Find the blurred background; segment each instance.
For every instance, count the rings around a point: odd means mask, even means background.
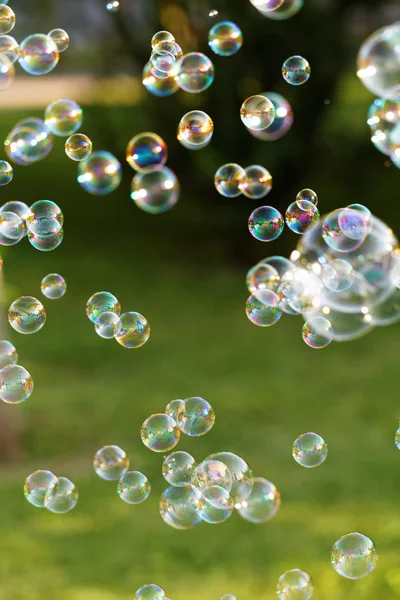
[[[4,139],[16,122],[31,115],[42,117],[48,102],[69,96],[84,107],[83,131],[93,140],[94,148],[112,151],[124,165],[124,179],[118,190],[107,197],[88,196],[76,182],[76,165],[66,157],[61,137],[48,159],[25,168],[16,166],[13,183],[0,189],[0,203],[17,199],[30,204],[42,198],[58,202],[65,215],[65,240],[55,252],[40,253],[25,241],[4,251],[3,337],[13,342],[34,380],[35,390],[26,404],[0,406],[0,600],[33,600],[54,596],[61,600],[127,600],[146,582],[163,586],[171,600],[216,600],[230,592],[240,600],[273,599],[277,577],[285,570],[297,567],[311,573],[317,600],[391,600],[400,597],[399,453],[393,441],[398,424],[398,325],[377,330],[359,340],[317,352],[307,347],[301,339],[301,318],[285,316],[274,328],[256,328],[244,313],[246,272],[256,261],[273,254],[289,255],[299,240],[288,228],[277,241],[266,245],[250,237],[246,218],[260,204],[243,197],[228,199],[217,194],[213,182],[215,170],[224,163],[263,164],[273,175],[273,188],[266,202],[284,212],[299,190],[308,186],[318,193],[321,214],[350,203],[361,202],[399,233],[398,170],[370,144],[366,115],[373,97],[357,80],[355,61],[361,41],[377,28],[400,19],[399,2],[367,0],[306,0],[302,11],[285,22],[265,18],[246,0],[120,0],[120,11],[108,13],[105,0],[9,0],[18,20],[13,34],[20,42],[26,35],[61,27],[69,33],[72,43],[53,73],[44,77],[28,77],[18,66],[15,84],[0,96],[0,139]],[[190,451],[199,462],[212,452],[230,450],[246,458],[255,474],[273,481],[282,495],[282,509],[271,522],[257,527],[235,515],[219,526],[204,524],[188,532],[169,529],[158,513],[158,497],[166,486],[161,474],[162,456],[149,452],[140,441],[140,425],[152,413],[161,412],[170,400],[198,395],[207,399],[216,410],[216,426],[202,439],[182,439],[177,449]],[[171,31],[184,51],[201,50],[212,58],[217,73],[212,87],[200,95],[180,92],[168,98],[153,97],[142,87],[142,70],[149,57],[151,36],[161,28]],[[130,199],[130,180],[134,174],[124,161],[126,144],[135,134],[145,130],[159,133],[169,145],[169,164],[181,182],[181,197],[176,207],[164,215],[142,213]],[[99,290],[108,290],[120,299],[123,311],[138,311],[147,317],[153,330],[148,345],[131,351],[97,336],[85,313],[86,299]],[[294,109],[294,123],[286,137],[271,143],[252,138],[238,118],[242,100],[265,90],[284,94]],[[138,506],[125,505],[117,496],[115,483],[99,480],[92,468],[93,453],[106,444],[116,444],[127,450],[132,469],[144,471],[153,486],[149,500]],[[81,496],[73,512],[61,516],[33,508],[23,497],[23,480],[36,469],[50,469],[75,481]],[[375,573],[355,583],[338,576],[329,563],[333,542],[349,531],[359,531],[373,538],[381,556]],[[35,295],[44,302],[48,314],[46,326],[34,336],[20,336],[6,323],[7,306],[20,295]],[[198,107],[208,113],[216,124],[213,140],[205,150],[190,152],[176,141],[176,127],[183,114]],[[244,46],[230,58],[214,56],[207,45],[211,9],[243,29]],[[328,442],[329,457],[320,469],[302,469],[291,457],[292,440],[305,431],[317,431]],[[306,85],[296,88],[285,84],[280,73],[283,61],[293,53],[307,57],[313,73]],[[44,300],[39,289],[43,275],[60,272],[69,284],[66,296],[58,301]]]

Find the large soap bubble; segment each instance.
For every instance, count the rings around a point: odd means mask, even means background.
[[[49,154],[53,146],[53,135],[48,130],[43,120],[38,118],[30,117],[22,120],[15,125],[4,141],[4,147],[8,158],[13,162],[19,165],[26,166],[43,159]]]
[[[399,50],[400,40],[400,21],[392,25],[379,29],[364,41],[360,49],[357,60],[357,74],[364,86],[377,96],[394,100],[400,100],[400,54]]]

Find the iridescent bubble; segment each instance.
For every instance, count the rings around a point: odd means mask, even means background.
[[[276,293],[268,289],[262,289],[254,292],[248,299],[246,303],[246,315],[251,322],[257,326],[266,327],[274,325],[282,316],[282,311],[280,307],[280,298]]]
[[[174,448],[179,441],[180,435],[180,430],[175,421],[167,414],[160,413],[151,415],[143,424],[141,428],[141,438],[144,445],[149,449],[155,452],[165,452]]]
[[[202,520],[211,524],[215,524],[223,522],[231,516],[234,508],[234,502],[232,497],[226,489],[216,485],[204,489],[201,495],[199,503],[198,513]]]
[[[342,232],[349,238],[353,240],[357,240],[364,239],[368,231],[369,225],[369,214],[368,216],[362,211],[351,208],[343,208],[338,215],[338,224]]]
[[[320,218],[320,214],[317,208],[313,203],[303,200],[300,207],[298,201],[291,203],[286,211],[285,216],[286,223],[290,230],[300,235],[303,235],[308,227],[314,223]]]
[[[11,165],[6,161],[0,160],[0,186],[3,186],[9,184],[12,180],[14,175],[14,171]]]
[[[55,249],[62,243],[64,234],[63,229],[61,229],[57,234],[50,236],[42,237],[36,235],[31,232],[28,232],[28,240],[31,245],[36,249],[42,251],[51,251]]]
[[[39,200],[30,207],[30,214],[27,219],[26,222],[29,232],[40,237],[48,237],[56,235],[62,228],[64,221],[63,213],[57,204],[49,200]]]
[[[53,146],[53,135],[47,129],[43,120],[36,118],[27,118],[17,123],[8,135],[4,142],[5,151],[9,159],[13,162],[19,165],[26,166],[43,159],[49,154]]]
[[[271,206],[261,206],[253,211],[250,216],[248,222],[248,227],[252,236],[258,240],[264,242],[269,242],[274,240],[280,236],[284,228],[284,220],[280,212]]]
[[[351,252],[359,248],[363,243],[365,236],[359,238],[353,239],[344,233],[339,223],[339,220],[344,209],[337,209],[331,213],[323,220],[322,229],[322,236],[324,240],[329,247],[338,252]],[[357,213],[361,214],[360,210],[352,212]]]
[[[305,322],[302,329],[302,337],[304,342],[310,347],[314,349],[319,349],[324,348],[330,344],[333,340],[333,335],[331,323],[327,318],[320,316],[314,316]]]
[[[48,36],[55,44],[59,53],[63,52],[69,47],[70,39],[68,34],[65,30],[58,28],[51,30],[48,34]]]
[[[250,0],[252,5],[256,8],[261,12],[267,12],[274,11],[277,9],[283,4],[284,0]]]
[[[166,406],[165,413],[172,417],[177,423],[183,414],[185,404],[183,399],[177,399],[172,401]]]
[[[108,481],[120,479],[128,470],[130,462],[124,450],[115,445],[108,445],[110,446],[105,446],[96,452],[93,461],[93,466],[96,473],[100,478]]]
[[[251,493],[253,485],[253,477],[252,472],[248,464],[239,456],[230,452],[222,452],[213,454],[208,457],[209,460],[214,460],[222,462],[229,468],[233,478],[233,484],[230,492],[236,504],[248,499]]]
[[[117,493],[122,500],[129,504],[139,504],[146,500],[149,496],[151,491],[151,486],[146,476],[140,472],[136,471],[128,471],[119,479],[117,487]]]
[[[159,49],[156,47],[152,53],[150,57],[149,63],[150,67],[150,72],[156,77],[160,79],[168,78],[177,76],[179,67],[179,63],[173,53],[166,50]]]
[[[368,114],[367,123],[371,129],[371,140],[376,148],[381,152],[387,155],[392,154],[392,133],[396,131],[400,122],[400,100],[393,100],[382,98],[377,98],[372,103],[369,109]]]
[[[308,468],[313,468],[322,464],[328,456],[328,448],[323,438],[315,433],[309,432],[301,435],[294,442],[292,450],[292,455],[296,462],[302,466]]]
[[[212,51],[216,54],[222,56],[230,56],[239,51],[243,43],[243,37],[241,29],[234,23],[229,21],[222,21],[212,26],[209,32],[208,43]]]
[[[273,121],[267,129],[259,131],[249,129],[249,132],[255,137],[263,141],[274,141],[281,138],[288,132],[292,125],[293,121],[293,111],[291,106],[287,100],[281,95],[274,92],[265,92],[260,95],[262,95],[272,102],[275,109],[275,117]]]
[[[5,211],[0,214],[0,245],[13,245],[21,240],[24,236],[26,227],[24,221],[16,214],[12,212]]]
[[[217,190],[223,196],[230,198],[240,196],[246,180],[246,172],[241,166],[235,163],[229,163],[220,167],[217,171],[214,178],[214,183]]]
[[[264,16],[274,20],[286,20],[297,14],[304,4],[304,0],[284,0],[280,7],[279,7],[273,11],[263,11],[259,9],[259,12]]]
[[[46,276],[42,279],[41,284],[41,290],[44,296],[50,299],[59,299],[65,295],[67,289],[67,285],[65,279],[61,275],[53,273]]]
[[[18,41],[16,41],[14,37],[7,35],[0,35],[0,55],[7,58],[13,65],[18,59],[20,54]]]
[[[45,494],[44,505],[45,508],[55,514],[64,514],[72,510],[77,504],[79,495],[75,484],[67,478],[63,477],[59,477],[56,482],[48,487]]]
[[[178,126],[177,135],[178,141],[185,147],[191,150],[201,149],[208,145],[211,140],[214,130],[214,124],[210,117],[205,112],[198,110],[188,112],[183,116]]]
[[[119,316],[121,312],[121,306],[117,298],[112,294],[108,292],[97,292],[88,299],[86,306],[86,314],[89,319],[94,323],[96,323],[100,315],[105,312],[112,312]]]
[[[0,35],[6,34],[10,32],[14,27],[16,22],[16,18],[15,14],[12,9],[3,3],[4,4],[0,4]]]
[[[147,584],[136,591],[135,595],[134,600],[165,600],[166,596],[164,590],[160,586],[153,584]]]
[[[242,121],[247,128],[253,130],[263,130],[269,127],[275,119],[275,109],[273,104],[267,97],[260,95],[255,95],[246,99],[243,103],[240,110],[240,116]]]
[[[213,83],[215,70],[212,61],[205,55],[198,52],[192,52],[183,56],[179,63],[178,68],[177,81],[180,88],[189,93],[199,93],[207,89]]]
[[[280,600],[308,600],[312,597],[314,590],[312,579],[307,573],[299,569],[291,569],[282,574],[279,578],[277,584],[277,594]]]
[[[336,259],[322,267],[322,280],[324,284],[330,291],[337,292],[342,292],[347,290],[352,286],[354,276],[351,264],[344,260],[340,259]]]
[[[59,54],[56,43],[49,36],[42,34],[33,34],[24,39],[20,45],[20,51],[19,64],[26,72],[32,75],[43,75],[49,73],[57,66],[59,59]]]
[[[120,333],[122,328],[121,322],[119,316],[115,312],[111,312],[106,311],[101,313],[97,319],[95,323],[95,330],[98,335],[104,339],[112,339]]]
[[[26,221],[30,215],[31,211],[29,207],[25,203],[18,201],[9,201],[0,207],[0,215],[5,212],[10,212],[15,214],[21,218],[24,224],[24,236],[26,236],[28,232],[27,226],[26,225]]]
[[[66,140],[65,145],[65,151],[67,156],[72,160],[77,161],[81,161],[87,158],[91,155],[93,146],[91,140],[84,134],[79,133],[75,133]]]
[[[291,85],[298,86],[303,84],[308,81],[311,74],[311,69],[309,64],[307,60],[300,56],[296,55],[288,58],[282,65],[282,74],[285,81]]]
[[[122,178],[122,168],[121,164],[115,156],[109,152],[105,151],[95,151],[87,158],[79,162],[78,169],[78,174],[77,181],[83,188],[87,192],[93,195],[107,195],[117,189],[121,182]]]
[[[320,305],[321,297],[324,287],[322,282],[315,274],[304,269],[293,269],[287,271],[281,278],[281,282],[276,293],[280,296],[283,294],[286,298],[291,308],[297,312],[304,312]]]
[[[395,437],[395,443],[396,447],[400,450],[400,427],[396,430]]]
[[[197,489],[202,492],[208,488],[215,486],[219,486],[229,492],[231,491],[233,483],[233,476],[228,466],[223,462],[211,458],[207,458],[198,465],[195,468],[192,472],[190,483]]]
[[[8,310],[8,320],[11,326],[18,332],[24,334],[33,334],[40,330],[44,325],[46,321],[46,312],[42,303],[34,297],[28,296],[22,296],[11,304]]]
[[[332,548],[331,563],[336,572],[343,577],[354,580],[360,579],[370,574],[376,567],[378,559],[378,554],[377,547],[371,539],[360,533],[355,532],[344,535],[337,540]]]
[[[69,136],[76,132],[80,127],[82,123],[83,113],[79,105],[74,101],[68,98],[64,98],[52,102],[45,108],[45,122],[47,129],[55,135],[60,137]]]
[[[150,63],[147,63],[143,70],[142,78],[142,82],[145,88],[152,94],[159,97],[169,96],[177,92],[179,88],[176,75],[162,79],[155,77],[151,72],[150,67]]]
[[[296,197],[296,201],[300,209],[306,209],[309,207],[309,203],[313,203],[316,207],[318,203],[318,197],[315,191],[308,188],[305,188],[298,192]]]
[[[150,326],[146,318],[138,312],[129,312],[121,314],[120,321],[121,328],[119,332],[115,337],[116,341],[122,346],[126,348],[138,348],[144,345],[148,340],[150,336]]]
[[[245,196],[251,199],[259,199],[266,196],[272,190],[272,177],[268,170],[259,165],[252,165],[245,168],[246,177],[243,185],[241,191]]]
[[[0,91],[3,91],[9,88],[12,84],[14,80],[15,73],[15,69],[13,63],[9,60],[5,54],[0,54]]]
[[[174,58],[178,61],[183,57],[183,52],[181,47],[174,41],[169,41],[165,40],[161,41],[154,45],[153,50],[153,54],[162,52],[172,54]],[[150,62],[151,64],[151,59]]]
[[[48,489],[57,483],[57,477],[51,472],[47,470],[37,470],[26,478],[24,485],[24,495],[27,501],[37,508],[44,508],[45,495]]]
[[[153,47],[162,42],[175,42],[175,38],[174,37],[170,32],[163,30],[162,30],[153,35],[151,42],[151,46]]]
[[[165,142],[159,135],[149,132],[136,135],[132,138],[128,144],[126,150],[126,159],[128,163],[133,169],[142,173],[146,173],[159,170],[163,168],[167,160],[168,154],[167,146]]]
[[[183,411],[179,416],[178,425],[180,430],[187,435],[194,437],[196,437],[204,435],[210,431],[214,425],[215,421],[215,413],[213,408],[207,401],[200,397],[192,397],[184,400],[184,407]]]
[[[1,370],[8,366],[17,364],[18,359],[18,354],[14,345],[10,342],[6,340],[0,340],[0,370]]]
[[[238,511],[242,518],[253,523],[259,523],[266,522],[273,518],[277,513],[281,504],[280,494],[273,483],[261,477],[257,477],[253,479],[253,487],[250,496],[239,505]]]
[[[248,291],[253,294],[255,291],[267,289],[272,290],[276,290],[280,280],[278,272],[274,267],[269,264],[263,263],[259,263],[249,270],[246,276],[246,284]]]
[[[23,402],[29,398],[33,390],[33,381],[29,372],[23,367],[15,364],[11,364],[0,371],[0,399],[9,404],[18,404]]]
[[[187,485],[190,485],[193,471],[196,466],[196,461],[189,453],[182,451],[176,451],[167,456],[164,460],[162,467],[162,472],[163,476],[170,485],[179,487]]]
[[[165,523],[174,528],[180,530],[184,530],[192,528],[201,522],[201,518],[198,512],[201,496],[200,492],[188,484],[187,486],[178,487],[172,486],[165,490],[160,499],[160,514]]]
[[[174,172],[166,166],[160,170],[147,173],[139,173],[134,176],[131,183],[131,198],[139,208],[148,213],[153,214],[159,214],[167,211],[174,207],[179,200],[180,192],[180,187],[179,182]]]

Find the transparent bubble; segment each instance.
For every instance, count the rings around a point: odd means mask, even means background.
[[[398,46],[400,41],[400,23],[397,22],[389,26],[381,28],[376,31],[364,41],[360,48],[357,60],[357,74],[364,86],[377,96],[394,100],[400,99],[400,59],[398,50]]]
[[[213,408],[207,401],[200,397],[192,397],[184,400],[184,407],[183,411],[180,415],[177,423],[181,431],[187,435],[195,437],[204,435],[210,431],[214,425],[215,421],[215,413]]]
[[[302,329],[302,337],[305,343],[310,347],[314,349],[319,349],[324,348],[330,344],[333,340],[332,326],[329,320],[321,316],[315,316],[306,321]]]
[[[311,69],[309,64],[307,60],[300,56],[296,55],[288,58],[282,65],[282,74],[285,81],[291,85],[298,86],[304,84],[309,78],[311,74]]]
[[[167,146],[165,142],[159,135],[149,132],[136,135],[132,138],[128,144],[126,150],[126,159],[128,163],[133,169],[142,173],[146,173],[159,170],[163,168],[167,160],[168,154]]]
[[[240,191],[247,197],[251,199],[259,199],[266,196],[272,190],[272,177],[268,170],[259,165],[252,165],[245,168],[246,178]]]
[[[360,579],[367,576],[375,569],[378,559],[377,547],[371,539],[360,533],[355,532],[344,535],[337,540],[332,548],[331,561],[333,567],[338,574],[346,578],[354,580]]]
[[[165,523],[174,528],[180,530],[184,530],[192,528],[201,522],[201,518],[198,512],[201,496],[200,492],[191,486],[176,487],[172,486],[165,490],[160,499],[160,514]]]
[[[166,52],[173,55],[174,58],[178,61],[183,57],[183,53],[182,49],[175,41],[171,41],[163,40],[154,45],[153,50],[153,54],[155,53]]]
[[[166,596],[164,590],[160,586],[153,584],[149,584],[144,586],[137,590],[135,595],[134,600],[165,600]]]
[[[226,489],[216,485],[207,488],[202,491],[199,503],[198,512],[202,520],[211,524],[215,524],[223,522],[231,516],[234,508],[234,502],[232,497]]]
[[[150,68],[150,63],[147,63],[143,70],[142,78],[142,82],[145,88],[152,94],[156,96],[161,97],[169,96],[177,92],[179,88],[176,76],[173,76],[161,79],[156,77],[151,73]]]
[[[0,340],[0,370],[1,370],[8,366],[17,364],[18,359],[18,354],[14,345],[10,342],[6,340]]]
[[[342,292],[347,290],[352,286],[354,276],[351,264],[344,260],[340,259],[335,259],[322,267],[322,280],[324,284],[330,291],[337,292]]]
[[[400,100],[393,100],[382,98],[377,98],[372,103],[369,109],[368,114],[367,123],[370,127],[371,131],[371,140],[377,149],[388,156],[392,153],[392,141],[391,137],[393,132],[397,129],[400,122]]]
[[[58,233],[52,236],[41,237],[36,235],[31,232],[28,232],[28,240],[31,245],[36,249],[42,251],[51,251],[55,249],[62,243],[64,234],[63,229],[61,229]]]
[[[48,34],[48,36],[55,44],[59,53],[63,52],[69,47],[70,39],[68,34],[65,30],[58,28],[51,30]]]
[[[18,122],[7,136],[4,142],[5,151],[9,159],[13,162],[19,165],[26,166],[43,159],[49,154],[53,147],[53,135],[47,129],[43,120],[36,118],[27,118]]]
[[[250,496],[239,505],[237,507],[238,511],[242,518],[253,523],[259,523],[266,522],[273,518],[277,513],[281,505],[281,499],[280,494],[273,483],[261,477],[257,477],[253,479],[253,487]]]
[[[198,465],[192,472],[190,483],[197,489],[202,492],[208,488],[215,486],[219,486],[229,492],[231,491],[233,483],[233,476],[228,466],[223,462],[211,458],[207,458]]]
[[[180,435],[180,430],[175,420],[166,414],[161,413],[151,415],[143,424],[141,428],[141,438],[144,445],[149,449],[155,452],[165,452],[174,448],[179,441]]]
[[[208,457],[209,460],[215,460],[224,463],[229,469],[233,478],[233,484],[230,492],[236,504],[248,499],[251,493],[253,485],[253,477],[252,472],[248,464],[239,456],[230,452],[222,452],[213,454]]]
[[[125,452],[119,447],[115,445],[108,445],[110,446],[105,446],[96,452],[93,461],[93,466],[97,475],[101,478],[108,481],[120,479],[128,470],[130,462]]]
[[[175,42],[175,38],[174,37],[170,32],[163,30],[162,30],[153,35],[151,42],[151,46],[153,47],[157,45],[158,43],[163,42]]]
[[[219,599],[222,600],[237,600],[235,595],[229,594],[225,594]]]
[[[95,151],[87,158],[79,162],[78,169],[78,174],[77,181],[83,188],[87,192],[93,195],[107,195],[117,189],[121,182],[122,178],[122,165],[114,155],[106,151]]]
[[[20,53],[19,64],[26,72],[32,75],[43,75],[49,73],[57,66],[59,59],[59,54],[56,43],[49,36],[42,34],[33,34],[24,39],[20,45]]]
[[[48,487],[45,494],[44,507],[48,510],[56,514],[64,514],[72,510],[76,505],[78,501],[78,491],[74,483],[66,477],[59,477],[56,482]]]
[[[6,161],[0,160],[0,186],[3,186],[9,184],[12,180],[14,175],[14,171],[10,164]]]
[[[37,470],[26,478],[24,486],[24,493],[26,500],[34,506],[40,508],[44,508],[45,495],[48,489],[57,483],[57,477],[51,472],[47,470]]]
[[[64,222],[64,216],[57,204],[49,200],[39,200],[30,207],[30,214],[27,219],[26,222],[29,232],[40,237],[55,236],[61,229]]]
[[[291,106],[287,100],[281,95],[274,92],[265,92],[260,94],[271,101],[275,109],[275,118],[268,128],[260,131],[252,130],[248,131],[255,137],[263,141],[274,141],[281,138],[288,132],[292,125],[293,121],[293,111]]]
[[[277,270],[271,265],[264,263],[259,263],[249,270],[246,276],[246,284],[248,291],[253,294],[255,291],[267,289],[272,290],[276,290],[280,280]]]
[[[350,208],[343,208],[338,215],[338,224],[342,232],[349,238],[353,240],[357,240],[364,239],[368,231],[369,225],[369,219],[363,211],[357,210]]]
[[[180,487],[186,485],[190,485],[193,471],[196,466],[196,461],[189,453],[182,451],[178,451],[172,453],[163,460],[162,471],[163,476],[170,485]]]
[[[15,69],[13,64],[5,54],[0,54],[0,91],[3,91],[9,88],[12,84],[14,80],[15,74]]]
[[[121,331],[122,327],[120,319],[118,315],[114,312],[105,311],[100,314],[95,323],[95,330],[98,335],[104,339],[111,339],[117,336]]]
[[[241,195],[246,179],[246,172],[241,166],[235,163],[229,163],[220,167],[217,171],[214,178],[214,183],[217,190],[220,194],[226,197],[231,198]]]
[[[280,600],[308,600],[312,597],[314,590],[312,579],[307,573],[299,569],[291,569],[282,574],[279,578],[277,584],[277,593]]]
[[[183,56],[179,63],[178,68],[177,81],[180,88],[189,93],[199,93],[206,90],[213,83],[215,70],[212,61],[205,55],[198,52],[192,52]]]
[[[92,296],[88,299],[86,306],[86,314],[89,319],[95,324],[101,314],[105,312],[112,312],[119,316],[121,312],[121,306],[117,298],[112,294],[108,292],[97,292]]]
[[[328,448],[323,438],[315,433],[309,432],[301,435],[294,442],[292,450],[292,455],[296,462],[302,466],[308,468],[313,468],[322,464],[328,456]]]
[[[146,318],[138,312],[128,312],[121,314],[120,319],[121,329],[115,338],[120,345],[126,348],[138,348],[144,345],[148,340],[150,336],[150,326]]]
[[[26,236],[28,231],[26,224],[26,219],[30,216],[31,212],[30,208],[24,203],[19,201],[11,201],[6,203],[0,207],[0,215],[5,212],[10,212],[19,216],[22,220],[24,224],[24,236]]]
[[[264,242],[269,242],[274,240],[280,236],[284,228],[284,220],[280,212],[271,206],[261,206],[253,211],[250,216],[248,222],[248,227],[252,236],[258,240]]]
[[[246,303],[246,315],[251,322],[257,326],[266,327],[274,325],[282,316],[282,311],[279,305],[280,303],[280,298],[276,293],[268,289],[262,289],[254,292],[248,299]]]
[[[5,211],[0,214],[0,244],[5,245],[13,245],[21,240],[24,236],[26,227],[24,222],[19,216],[12,212]]]
[[[16,22],[16,18],[15,14],[12,9],[4,3],[0,5],[0,35],[9,33],[14,27]]]
[[[78,131],[82,123],[83,112],[79,105],[74,101],[68,98],[64,98],[59,100],[54,101],[47,106],[45,110],[45,122],[47,129],[57,136],[69,136]]]
[[[64,296],[67,289],[67,285],[65,279],[61,275],[52,273],[46,276],[42,279],[41,284],[41,290],[44,296],[50,299],[58,299]]]
[[[33,334],[40,330],[44,325],[46,321],[46,312],[42,303],[36,298],[29,296],[22,296],[11,304],[8,311],[8,320],[11,326],[18,332],[24,334]]]
[[[129,504],[139,504],[146,500],[149,496],[151,491],[151,486],[146,476],[140,472],[136,471],[130,471],[126,473],[119,479],[117,487],[117,493],[122,500]]]
[[[183,414],[184,409],[185,405],[184,400],[180,399],[177,399],[172,401],[166,406],[165,413],[170,416],[178,423],[179,420]]]
[[[300,209],[306,209],[309,207],[309,203],[313,203],[316,207],[318,203],[318,197],[315,191],[308,188],[306,188],[297,193],[296,201]]]
[[[243,43],[243,37],[241,29],[234,23],[229,21],[222,21],[212,26],[209,32],[208,43],[212,51],[216,54],[222,56],[230,56],[239,51]]]
[[[11,364],[0,371],[0,399],[9,404],[18,404],[23,402],[29,398],[33,390],[33,381],[29,372],[23,367],[15,364]]]
[[[179,200],[180,192],[180,187],[179,182],[174,172],[166,166],[160,170],[149,173],[139,173],[134,176],[131,183],[131,198],[139,208],[148,213],[153,214],[159,214],[167,211],[174,207]]]
[[[358,249],[363,243],[367,230],[363,237],[355,238],[351,238],[345,233],[340,225],[339,220],[346,209],[337,209],[331,213],[323,220],[322,231],[322,235],[325,242],[334,250],[340,252],[351,252]],[[350,211],[355,214],[361,214],[361,211]]]
[[[198,110],[188,112],[183,116],[178,126],[177,135],[178,141],[185,147],[191,150],[201,149],[208,145],[212,137],[214,129],[214,125],[212,120],[205,112]]]
[[[395,443],[396,447],[400,450],[400,427],[396,430],[395,437]]]
[[[20,54],[19,45],[15,38],[11,36],[7,35],[0,35],[0,55],[7,58],[13,65],[18,59]]]
[[[120,8],[120,4],[119,0],[110,0],[110,1],[106,3],[106,10],[109,12],[114,13],[118,12]]]
[[[173,53],[166,50],[160,48],[159,50],[157,45],[150,57],[149,63],[150,67],[150,72],[156,77],[160,79],[168,78],[177,76],[179,68],[179,62],[176,57]]]
[[[92,151],[92,141],[84,134],[79,133],[75,133],[66,140],[65,145],[65,151],[67,156],[72,160],[77,161],[81,161],[87,158],[91,155]]]
[[[259,12],[264,16],[274,20],[286,20],[297,14],[304,4],[304,0],[284,0],[282,4],[278,8],[273,11],[263,11],[259,9]]]
[[[242,121],[247,128],[253,130],[263,130],[269,127],[275,119],[275,109],[273,104],[267,97],[260,95],[255,95],[246,99],[243,103],[240,110],[240,116]]]
[[[290,204],[285,214],[286,223],[289,228],[292,231],[300,235],[303,235],[307,228],[318,220],[320,216],[320,214],[317,208],[313,203],[303,200],[300,208],[298,200]]]
[[[293,269],[287,271],[281,278],[281,282],[276,293],[280,296],[284,295],[291,307],[297,312],[304,312],[308,310],[313,309],[315,305],[320,306],[322,292],[324,287],[322,282],[315,274],[304,269]]]
[[[253,6],[256,8],[261,12],[267,12],[274,11],[280,7],[283,4],[284,0],[250,0]]]

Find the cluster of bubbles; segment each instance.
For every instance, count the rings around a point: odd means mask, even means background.
[[[63,514],[72,510],[77,504],[79,495],[77,488],[71,480],[65,477],[58,477],[50,471],[46,470],[37,470],[26,478],[24,486],[24,493],[25,497],[29,503],[38,508],[45,508],[51,512],[57,514]]]
[[[220,167],[215,174],[214,183],[217,190],[221,195],[230,198],[238,197],[242,194],[251,199],[259,199],[266,196],[272,190],[272,177],[269,171],[261,165],[252,165],[244,168],[235,163],[228,163]]]
[[[13,344],[5,339],[0,342],[0,399],[9,404],[18,404],[23,402],[29,398],[33,390],[33,380],[29,372],[23,367],[17,364],[18,360],[18,354]]]
[[[150,337],[150,326],[146,318],[138,312],[131,312],[121,313],[121,305],[117,298],[109,292],[104,291],[96,293],[89,298],[86,305],[86,315],[93,324],[97,334],[104,339],[114,339],[122,346],[126,348],[138,348],[144,345]]]
[[[298,13],[303,6],[305,0],[250,0],[251,3],[258,11],[263,16],[273,20],[286,20]]]
[[[167,211],[174,207],[179,200],[180,192],[179,182],[174,172],[166,166],[168,155],[167,143],[156,133],[145,132],[135,135],[129,142],[126,149],[126,159],[128,163],[137,173],[132,179],[131,186],[131,198],[140,209],[151,214],[159,214]]]

